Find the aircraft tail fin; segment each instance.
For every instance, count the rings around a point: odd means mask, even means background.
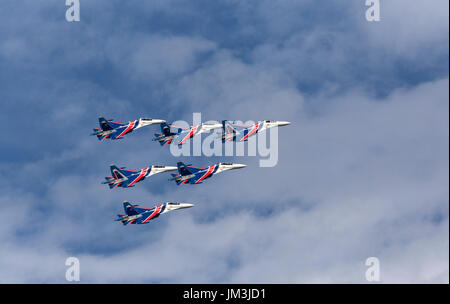
[[[177,162],[178,171],[181,176],[184,176],[193,174],[183,162],[179,161],[180,162]]]
[[[128,216],[135,215],[139,214],[136,210],[133,205],[126,201],[124,201],[123,206],[124,206],[124,210],[125,212]]]
[[[113,129],[113,128],[104,117],[100,116],[99,118],[99,122],[100,128],[104,131],[114,130]]]
[[[162,134],[166,136],[168,136],[172,135],[171,130],[170,132],[170,128],[165,122],[160,124]]]
[[[226,120],[222,120],[222,139],[221,137],[223,144],[224,142],[228,142],[236,139],[236,129]]]
[[[110,168],[112,176],[115,179],[127,179],[127,176],[131,174],[131,172],[129,171],[118,168],[116,165],[110,165]]]

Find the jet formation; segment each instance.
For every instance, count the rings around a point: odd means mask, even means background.
[[[162,147],[171,144],[180,146],[192,138],[202,133],[221,128],[222,132],[220,136],[222,142],[244,142],[256,134],[271,128],[289,125],[291,122],[265,120],[249,125],[244,125],[226,120],[222,120],[222,123],[203,123],[185,128],[172,125],[161,119],[141,118],[125,123],[106,119],[100,115],[99,120],[99,128],[94,128],[92,135],[97,137],[100,142],[106,139],[117,140],[139,128],[155,124],[160,124],[161,132],[154,134],[153,141],[158,141]],[[219,173],[230,170],[245,168],[247,165],[221,162],[204,167],[198,167],[178,161],[177,166],[166,166],[154,165],[138,170],[132,170],[114,165],[110,165],[111,176],[107,176],[101,184],[107,184],[110,189],[134,187],[138,183],[155,174],[177,170],[179,173],[171,173],[170,181],[175,181],[176,185],[191,184],[200,184],[205,180]],[[123,205],[125,214],[118,214],[116,221],[122,221],[123,225],[136,224],[145,224],[152,220],[169,211],[193,207],[194,204],[166,202],[150,208],[144,207],[124,201]]]

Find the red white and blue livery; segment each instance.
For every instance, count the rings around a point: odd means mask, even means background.
[[[169,125],[165,123],[161,123],[161,133],[155,133],[154,141],[158,141],[162,147],[171,144],[182,145],[190,139],[199,134],[210,131],[216,129],[220,129],[223,125],[216,123],[210,123],[206,122],[201,124],[192,126],[188,128],[178,127],[173,125]],[[174,131],[171,129],[176,129]]]
[[[222,124],[222,142],[231,142],[229,141],[242,142],[247,141],[249,137],[254,135],[267,129],[275,127],[285,126],[290,124],[290,122],[284,121],[270,121],[272,120],[259,121],[253,124],[249,125],[242,125],[237,123],[233,123],[223,119]]]
[[[112,189],[119,187],[127,188],[135,186],[135,184],[142,181],[146,178],[155,174],[164,172],[169,171],[177,170],[177,167],[169,166],[160,166],[156,165],[138,170],[131,170],[124,167],[119,168],[115,165],[110,165],[110,168],[112,176],[105,177],[106,181],[101,184],[108,184],[109,188]]]
[[[138,205],[130,203],[126,201],[123,203],[124,209],[125,214],[118,214],[118,219],[115,221],[121,221],[125,226],[131,224],[146,224],[160,215],[166,213],[170,211],[187,208],[193,207],[193,204],[181,203],[176,203],[168,202],[160,204],[151,208],[141,207]]]
[[[198,184],[202,183],[205,179],[209,178],[216,174],[220,173],[227,170],[238,169],[246,167],[246,165],[242,164],[223,163],[213,164],[205,168],[195,167],[191,165],[186,165],[181,162],[177,163],[178,170],[178,174],[171,174],[172,176],[170,180],[174,180],[178,185],[182,185],[187,183],[192,184]]]
[[[127,123],[119,122],[111,120],[106,120],[104,117],[100,116],[99,121],[100,128],[94,128],[94,133],[90,134],[97,136],[98,140],[102,141],[107,138],[113,140],[122,139],[124,135],[128,134],[139,128],[149,125],[156,124],[165,123],[165,120],[145,118],[139,118],[141,119],[131,121]]]

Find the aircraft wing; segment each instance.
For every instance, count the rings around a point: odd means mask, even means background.
[[[153,219],[159,216],[163,210],[163,209],[165,205],[163,204],[155,207],[154,208],[146,209],[147,212],[142,214],[142,216],[136,219],[136,223],[139,224],[144,224]]]
[[[210,172],[206,171],[199,171],[201,172],[196,172],[193,177],[192,177],[188,180],[190,184],[198,184],[202,182],[206,177],[210,176]]]
[[[141,207],[137,205],[135,205],[133,206],[134,210],[136,210],[137,213],[142,213],[147,211],[150,210],[155,209],[153,208]]]
[[[181,132],[176,136],[174,138],[172,142],[172,144],[175,144],[180,145],[184,143],[195,135],[199,127],[198,125],[190,128],[191,129],[184,130]]]

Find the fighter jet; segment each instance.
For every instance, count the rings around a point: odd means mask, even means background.
[[[114,165],[110,165],[110,168],[112,176],[105,177],[106,181],[102,182],[102,184],[108,184],[110,189],[113,189],[117,187],[121,187],[125,188],[129,187],[133,187],[136,183],[141,181],[148,177],[158,173],[169,171],[177,170],[177,167],[169,166],[159,166],[155,165],[139,170],[140,171],[127,169],[125,167],[119,168]]]
[[[222,126],[221,124],[213,123],[203,123],[199,125],[195,125],[188,128],[177,127],[173,125],[169,125],[165,123],[161,123],[161,133],[154,133],[155,137],[154,137],[153,141],[158,141],[161,146],[165,146],[169,144],[174,144],[181,145],[191,138],[204,132],[212,130],[221,128]],[[171,127],[176,128],[178,129],[174,132],[171,131]]]
[[[211,165],[206,168],[201,168],[190,165],[186,165],[179,161],[177,164],[178,170],[178,174],[171,174],[172,176],[170,180],[174,180],[178,185],[182,185],[186,183],[195,184],[199,184],[205,179],[209,178],[215,174],[228,170],[234,169],[238,169],[246,167],[246,165],[242,164],[223,163],[215,164]]]
[[[265,130],[270,128],[289,125],[291,122],[283,121],[272,121],[268,120],[256,122],[255,124],[249,125],[242,125],[231,123],[226,120],[222,120],[222,137],[221,135],[222,142],[228,142],[233,141],[240,142],[247,141],[249,137],[259,132],[265,131]]]
[[[152,208],[139,207],[139,205],[134,205],[126,201],[123,203],[125,214],[118,214],[118,219],[115,221],[122,221],[123,225],[136,224],[144,224],[149,223],[149,221],[156,218],[161,214],[171,211],[179,209],[189,208],[194,206],[193,204],[181,203],[170,203],[172,202],[163,203]]]
[[[99,121],[100,128],[94,128],[94,133],[90,134],[97,136],[98,140],[102,141],[106,138],[113,140],[121,139],[124,135],[130,133],[135,130],[142,127],[149,125],[156,124],[165,123],[165,120],[145,118],[139,118],[141,119],[131,121],[127,123],[118,122],[111,120],[106,120],[104,117],[100,116]]]

